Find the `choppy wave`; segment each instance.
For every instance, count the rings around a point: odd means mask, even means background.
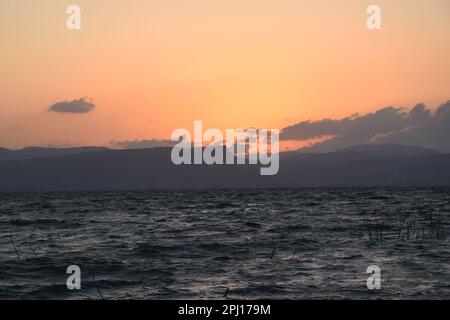
[[[402,189],[337,189],[233,190],[158,192],[34,193],[0,194],[0,299],[220,299],[228,287],[230,299],[278,299],[347,298],[437,299],[450,297],[450,246],[448,240],[450,204],[450,190],[439,188],[406,188]],[[366,288],[366,267],[373,264],[379,265],[382,271],[382,290],[374,292]],[[68,290],[66,286],[66,267],[77,264],[82,269],[82,290]]]

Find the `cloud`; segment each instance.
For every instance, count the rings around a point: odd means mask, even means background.
[[[375,143],[399,143],[432,148],[445,152],[450,152],[450,143],[447,138],[450,134],[450,101],[440,106],[434,114],[424,104],[418,104],[410,110],[404,108],[386,107],[375,112],[360,116],[358,114],[338,120],[325,119],[318,121],[305,121],[283,129],[280,136],[280,140],[308,140],[323,137],[330,137],[324,141],[319,142],[303,149],[312,152],[330,152],[360,144]]]
[[[70,148],[78,146],[74,144],[69,141],[68,140],[64,142],[60,142],[55,140],[52,140],[45,144],[44,147],[53,148]]]
[[[56,103],[50,106],[48,109],[49,112],[68,113],[87,113],[91,111],[95,108],[95,105],[91,102],[86,101],[85,98],[81,98],[81,99],[69,101],[64,101]]]
[[[390,133],[386,135],[378,137],[374,140],[377,143],[399,143],[403,144],[414,145],[431,148],[443,152],[450,152],[450,100],[446,103],[441,105],[434,114],[427,119],[422,125],[413,127],[408,129]]]
[[[152,139],[150,140],[134,140],[116,141],[112,141],[111,144],[112,145],[117,148],[126,149],[143,149],[147,148],[166,147],[171,147],[178,143],[170,140],[164,140]]]

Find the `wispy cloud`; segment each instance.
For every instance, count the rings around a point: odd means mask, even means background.
[[[170,140],[165,140],[151,139],[149,140],[134,140],[116,141],[112,141],[111,144],[114,147],[124,149],[143,149],[147,148],[166,147],[171,147],[178,143]]]

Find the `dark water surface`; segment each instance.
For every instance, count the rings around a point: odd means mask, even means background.
[[[167,192],[35,193],[0,194],[0,299],[99,299],[101,294],[107,299],[220,299],[229,287],[228,298],[235,299],[388,298],[437,299],[450,298],[450,247],[448,239],[450,203],[450,189],[437,188],[423,189],[342,189],[230,190]],[[82,291],[69,291],[66,286],[66,268],[70,265],[79,265],[82,271]],[[366,267],[374,263],[381,268],[382,288],[376,292],[366,288]]]

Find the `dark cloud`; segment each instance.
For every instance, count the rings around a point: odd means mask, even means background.
[[[439,107],[434,114],[422,104],[417,105],[409,111],[403,108],[387,107],[362,116],[355,115],[339,120],[326,119],[318,121],[305,121],[283,129],[280,136],[280,140],[308,140],[321,137],[331,137],[326,140],[303,149],[312,152],[330,152],[360,144],[375,143],[400,143],[434,148],[440,151],[450,152],[450,144],[447,140],[450,133],[450,101]]]
[[[381,143],[398,143],[432,148],[442,152],[450,152],[450,100],[448,102],[440,106],[435,113],[426,120],[422,125],[391,133],[376,138],[374,142]]]
[[[76,100],[59,102],[52,105],[48,108],[49,113],[50,112],[67,113],[87,113],[91,111],[95,108],[95,105],[91,102],[86,101],[84,97],[80,99]]]
[[[178,143],[170,140],[164,140],[152,139],[150,140],[134,140],[116,141],[112,141],[111,144],[115,147],[123,149],[143,149],[147,148],[166,147],[171,147],[177,144]]]

